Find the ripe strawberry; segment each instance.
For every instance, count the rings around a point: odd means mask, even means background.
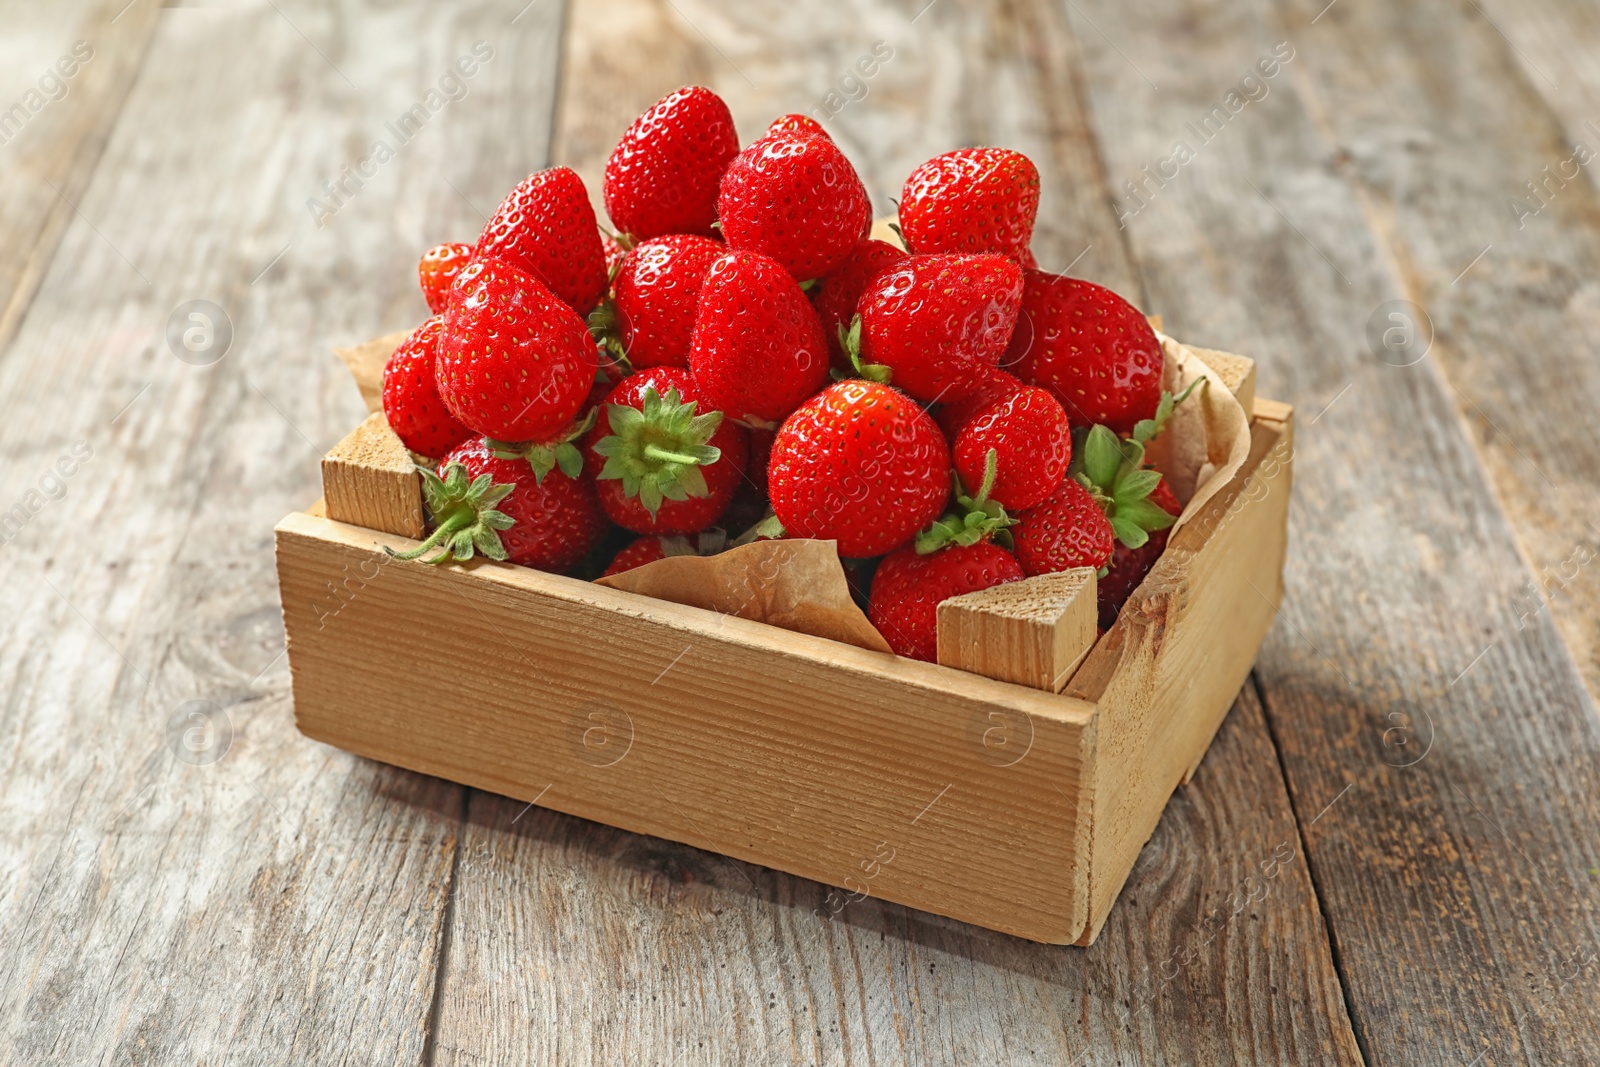
[[[865,239],[858,242],[839,266],[821,278],[810,295],[827,337],[834,366],[844,370],[850,369],[849,356],[841,340],[841,330],[848,331],[855,314],[862,291],[886,268],[906,258],[906,252],[886,242],[873,239]]]
[[[614,279],[629,249],[613,235],[607,232],[602,232],[601,237],[608,277]]]
[[[1025,575],[1015,556],[991,542],[983,541],[968,546],[955,545],[922,555],[910,544],[890,553],[879,565],[873,580],[868,610],[870,620],[898,655],[931,662],[937,658],[937,607],[945,599],[1022,579]]]
[[[382,399],[384,413],[389,424],[408,450],[430,457],[443,456],[473,433],[452,416],[440,396],[435,379],[435,364],[438,342],[443,330],[443,317],[435,316],[422,323],[394,352],[384,367]]]
[[[825,129],[819,122],[803,114],[791,113],[774,120],[765,131],[766,135],[785,133],[819,136],[831,140]]]
[[[880,273],[864,291],[857,308],[861,317],[860,354],[862,364],[887,366],[891,383],[925,403],[959,396],[974,389],[986,371],[996,366],[1016,323],[1023,287],[1020,267],[1000,255],[913,255]]]
[[[1110,523],[1091,493],[1071,477],[1062,480],[1053,494],[1044,502],[1020,514],[1011,531],[1017,558],[1024,572],[1030,576],[1082,567],[1100,568],[1106,565],[1114,549],[1115,539]]]
[[[996,148],[969,148],[938,155],[913,171],[904,185],[898,217],[908,248],[917,253],[997,253],[1020,261],[1028,252],[1039,201],[1040,183],[1037,169],[1027,157],[1015,151]]]
[[[1105,630],[1111,627],[1126,602],[1158,560],[1167,543],[1169,531],[1163,529],[1150,532],[1148,541],[1138,548],[1129,548],[1120,542],[1116,545],[1107,572],[1097,583],[1097,603],[1100,629]],[[1176,518],[1182,509],[1164,477],[1147,499]]]
[[[652,106],[629,127],[606,164],[603,193],[606,210],[614,225],[637,241],[672,233],[688,233],[713,236],[720,182],[729,163],[739,152],[738,136],[728,106],[711,90],[692,85],[673,92]]]
[[[711,555],[722,550],[726,543],[726,536],[714,530],[702,536],[667,536],[657,535],[640,537],[619,551],[603,574],[607,577],[625,572],[671,556]]]
[[[903,393],[875,382],[852,378],[834,384],[806,402],[786,420],[773,441],[767,477],[773,511],[788,537],[835,539],[842,557],[874,557],[901,546],[940,516],[950,495],[948,448],[933,419]]]
[[[1024,388],[1024,383],[1003,370],[986,368],[979,371],[976,384],[972,390],[959,397],[947,397],[934,409],[934,416],[949,440],[954,440],[962,428],[973,416],[1012,393]]]
[[[1022,380],[1048,389],[1061,401],[1075,427],[1103,423],[1122,436],[1131,433],[1138,420],[1153,418],[1161,396],[1164,359],[1161,344],[1143,315],[1120,296],[1094,283],[1031,269],[1026,272],[1021,313],[1003,364]]]
[[[425,499],[435,529],[421,544],[396,558],[411,559],[439,549],[427,562],[465,561],[480,552],[494,560],[504,560],[554,572],[563,572],[576,565],[605,532],[606,525],[591,483],[585,476],[575,479],[555,471],[540,481],[522,460],[497,458],[487,442],[473,438],[447,455],[436,472],[422,469]]]
[[[442,314],[447,307],[449,291],[460,270],[466,266],[473,254],[473,245],[454,242],[438,245],[428,250],[418,263],[419,281],[430,311],[437,315]]]
[[[608,281],[604,249],[594,213],[581,178],[569,168],[557,167],[533,173],[512,190],[486,224],[475,251],[476,256],[498,258],[535,276],[580,316],[587,316],[605,293]]]
[[[681,368],[655,367],[630,375],[608,395],[600,420],[588,436],[601,504],[611,520],[637,533],[693,533],[704,529],[720,518],[741,483],[748,456],[747,431],[712,410],[697,414],[698,391],[691,375]]]
[[[1084,435],[1081,450],[1073,463],[1070,477],[1088,490],[1102,509],[1118,541],[1130,548],[1141,548],[1152,532],[1164,530],[1173,525],[1177,509],[1170,512],[1156,502],[1162,499],[1174,500],[1169,488],[1163,497],[1152,497],[1164,480],[1159,472],[1143,468],[1145,435],[1156,433],[1175,401],[1167,393],[1159,406],[1166,410],[1154,420],[1140,424],[1132,439],[1123,442],[1106,426],[1094,426]]]
[[[731,252],[713,262],[703,282],[688,362],[707,408],[725,411],[730,418],[753,424],[777,424],[826,383],[829,365],[826,342],[817,315],[794,279],[773,259],[751,252]]]
[[[579,411],[593,383],[598,364],[596,348],[582,319],[533,277],[511,265],[495,260],[478,259],[466,268],[458,280],[439,345],[436,368],[439,392],[452,415],[477,433],[503,441],[546,440],[567,426]]]
[[[952,455],[956,470],[964,485],[977,486],[984,477],[986,457],[992,449],[997,453],[997,475],[989,496],[1010,511],[1019,511],[1033,507],[1049,497],[1067,471],[1072,451],[1071,431],[1064,411],[1052,395],[1036,387],[1024,387],[1003,397],[971,418],[960,430],[952,445]]]
[[[698,306],[700,288],[712,263],[727,252],[726,247],[711,239],[692,235],[672,235],[643,242],[627,254],[614,280],[616,327],[626,357],[635,369],[663,365],[686,367]]]
[[[798,280],[817,278],[839,266],[871,226],[871,208],[867,193],[849,160],[832,140],[812,134],[778,133],[765,136],[748,146],[729,166],[723,178],[718,203],[722,232],[730,248],[768,255]]]

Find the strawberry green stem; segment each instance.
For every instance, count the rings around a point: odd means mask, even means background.
[[[402,553],[389,552],[396,560],[409,560],[419,558],[470,525],[475,521],[475,516],[469,512],[458,512],[439,524],[433,532],[415,548]],[[438,558],[447,557],[450,551],[444,550]],[[436,560],[426,560],[431,563]]]
[[[678,452],[669,451],[654,444],[646,444],[643,450],[644,457],[663,463],[672,463],[688,465],[697,465],[700,461],[697,457]]]

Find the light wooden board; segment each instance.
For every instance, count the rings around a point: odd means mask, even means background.
[[[167,7],[139,0],[113,28],[156,22],[148,60],[117,90],[118,120],[56,241],[5,236],[4,265],[55,249],[0,361],[0,497],[8,508],[81,439],[94,450],[56,499],[0,550],[0,694],[0,808],[0,1062],[26,1064],[418,1063],[424,1061],[465,790],[310,744],[293,729],[269,530],[285,511],[318,495],[318,457],[362,417],[359,395],[327,349],[417,323],[427,314],[408,264],[429,239],[475,232],[481,221],[439,178],[443,173],[469,193],[508,183],[543,159],[562,7],[546,0],[501,37],[515,12],[490,4],[421,8],[404,16],[360,4]],[[316,230],[304,205],[479,38],[499,40],[499,56],[323,230]],[[172,308],[197,297],[226,305],[237,329],[229,355],[208,368],[179,362],[163,337]],[[50,160],[20,141],[1,150],[7,214],[30,202],[26,178]],[[98,41],[121,4],[108,4],[87,31]],[[33,121],[63,120],[71,97]],[[93,63],[118,64],[110,42]],[[71,44],[74,22],[52,27]]]
[[[1454,356],[1393,367],[1370,351],[1362,332],[1380,304],[1409,295],[1418,258],[1461,246],[1482,222],[1443,198],[1501,144],[1458,147],[1467,132],[1435,121],[1440,106],[1478,114],[1498,132],[1529,126],[1525,81],[1509,75],[1504,42],[1478,12],[1439,4],[1390,6],[1341,3],[1312,25],[1321,4],[1188,5],[1152,20],[1103,2],[1084,6],[1079,28],[1110,174],[1131,177],[1171,152],[1173,140],[1238,82],[1246,66],[1288,37],[1298,53],[1264,99],[1246,106],[1128,224],[1133,247],[1147,266],[1150,291],[1173,333],[1258,355],[1262,391],[1295,402],[1301,412],[1286,599],[1257,669],[1367,1057],[1371,1063],[1578,1063],[1600,1044],[1600,1003],[1590,969],[1597,922],[1591,843],[1600,839],[1600,735],[1593,706],[1547,613],[1519,628],[1513,606],[1529,572],[1497,496],[1483,428],[1456,390]],[[1509,257],[1460,297],[1443,295],[1478,249],[1448,254],[1456,270],[1427,276],[1452,312],[1435,315],[1446,348],[1473,333],[1492,338],[1527,305],[1566,300],[1533,269],[1506,285]],[[1522,369],[1552,367],[1545,348],[1503,339],[1504,370],[1471,386],[1511,393]],[[1506,409],[1509,440],[1548,432]],[[1403,196],[1392,206],[1375,199],[1362,175]],[[1412,212],[1439,219],[1430,248]]]
[[[388,424],[382,411],[374,412],[324,456],[320,463],[325,515],[339,521],[416,539],[424,537],[424,524],[421,479],[411,455]]]

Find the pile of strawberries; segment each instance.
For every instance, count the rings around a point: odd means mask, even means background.
[[[934,658],[936,605],[946,598],[1029,576],[1083,566],[1101,568],[1102,625],[1107,625],[1159,554],[1180,506],[1158,472],[1146,467],[1144,446],[1160,429],[1175,399],[1162,392],[1163,348],[1143,316],[1123,298],[1093,283],[1039,270],[1029,247],[1041,188],[1034,163],[1017,151],[978,147],[938,155],[905,181],[896,231],[905,247],[872,238],[871,201],[849,160],[817,122],[785,115],[742,150],[727,105],[707,88],[687,87],[660,100],[629,127],[605,167],[604,205],[617,234],[601,230],[581,178],[562,166],[532,174],[507,196],[474,244],[444,244],[424,254],[418,273],[432,316],[397,349],[384,371],[383,410],[404,444],[421,458],[432,534],[407,556],[465,560],[477,553],[556,572],[615,573],[676,553],[709,552],[762,537],[833,539],[874,624],[900,655]]]

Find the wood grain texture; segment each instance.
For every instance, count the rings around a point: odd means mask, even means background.
[[[473,794],[439,1015],[438,1063],[462,1064],[663,1062],[1112,1064],[1116,1063],[1359,1062],[1305,866],[1275,867],[1268,898],[1227,919],[1241,888],[1296,834],[1271,743],[1248,689],[1189,787],[1176,793],[1098,942],[1088,950],[1045,949],[870,899],[850,902],[824,887],[686,848],[628,835],[490,795]],[[570,22],[555,158],[594,181],[624,126],[659,96],[688,81],[708,84],[727,97],[746,139],[777,113],[814,108],[877,40],[891,44],[895,57],[828,124],[862,174],[881,213],[916,163],[958,144],[1007,143],[1030,153],[1044,176],[1039,258],[1140,298],[1139,275],[1121,240],[1097,146],[1082,109],[1076,39],[1054,5],[942,1],[921,15],[877,2],[783,5],[595,0]]]
[[[1080,568],[1055,574],[1041,575],[940,602],[937,613],[938,663],[980,674],[986,677],[1058,693],[1094,644],[1097,636],[1096,579],[1093,568]]]
[[[382,411],[374,412],[323,457],[321,466],[324,512],[330,519],[420,540],[425,534],[421,479],[411,455],[388,424]]]
[[[335,353],[354,379],[368,412],[381,412],[382,406],[383,371],[389,358],[412,331],[399,330],[357,345],[335,349]]]
[[[78,208],[149,47],[160,9],[154,2],[128,6],[125,0],[71,0],[47,5],[11,2],[0,5],[0,17],[6,28],[0,47],[5,75],[0,86],[0,174],[4,175],[6,194],[0,201],[0,284],[0,351],[4,351],[35,295],[68,224],[82,223]]]
[[[93,454],[0,553],[0,601],[6,606],[0,659],[0,1063],[417,1063],[423,1060],[465,791],[309,743],[293,729],[269,536],[276,518],[318,494],[318,457],[362,417],[361,399],[327,348],[414,324],[427,315],[410,264],[439,227],[471,235],[481,223],[439,175],[470,191],[481,166],[483,187],[506,185],[543,159],[561,6],[542,3],[504,34],[514,12],[489,4],[424,7],[400,20],[385,5],[161,7],[141,0],[115,26],[156,19],[154,41],[40,283],[0,361],[0,497],[8,509],[82,440]],[[321,230],[304,202],[362,153],[478,39],[495,40],[498,56]],[[236,328],[229,354],[206,368],[177,360],[163,337],[172,308],[197,297],[223,304]],[[41,163],[23,140],[0,151],[0,166],[26,171]],[[7,206],[26,189],[7,169]]]
[[[1558,1063],[1583,1061],[1600,1042],[1592,960],[1597,924],[1590,843],[1600,838],[1600,736],[1593,707],[1547,613],[1519,623],[1514,604],[1528,573],[1457,393],[1433,356],[1406,367],[1384,362],[1363,337],[1374,310],[1408,295],[1405,260],[1419,253],[1396,233],[1421,233],[1409,212],[1440,213],[1464,240],[1478,220],[1404,199],[1379,211],[1356,170],[1387,174],[1395,191],[1414,189],[1436,158],[1438,194],[1463,182],[1460,132],[1427,126],[1437,105],[1499,115],[1498,130],[1527,124],[1521,79],[1508,80],[1497,33],[1466,8],[1339,3],[1312,26],[1321,4],[1177,5],[1154,19],[1099,2],[1080,6],[1092,107],[1112,173],[1132,181],[1187,139],[1196,154],[1127,220],[1153,298],[1176,333],[1260,354],[1261,389],[1308,412],[1296,448],[1297,483],[1284,608],[1257,667],[1366,1054],[1371,1063]],[[1220,105],[1254,63],[1287,38],[1296,54],[1258,96],[1203,141],[1186,126]],[[1485,287],[1460,304],[1451,339],[1544,297],[1532,275],[1488,306]],[[1335,129],[1372,135],[1356,169]],[[1331,87],[1366,75],[1366,96],[1330,95]],[[1438,279],[1442,291],[1483,245]]]

